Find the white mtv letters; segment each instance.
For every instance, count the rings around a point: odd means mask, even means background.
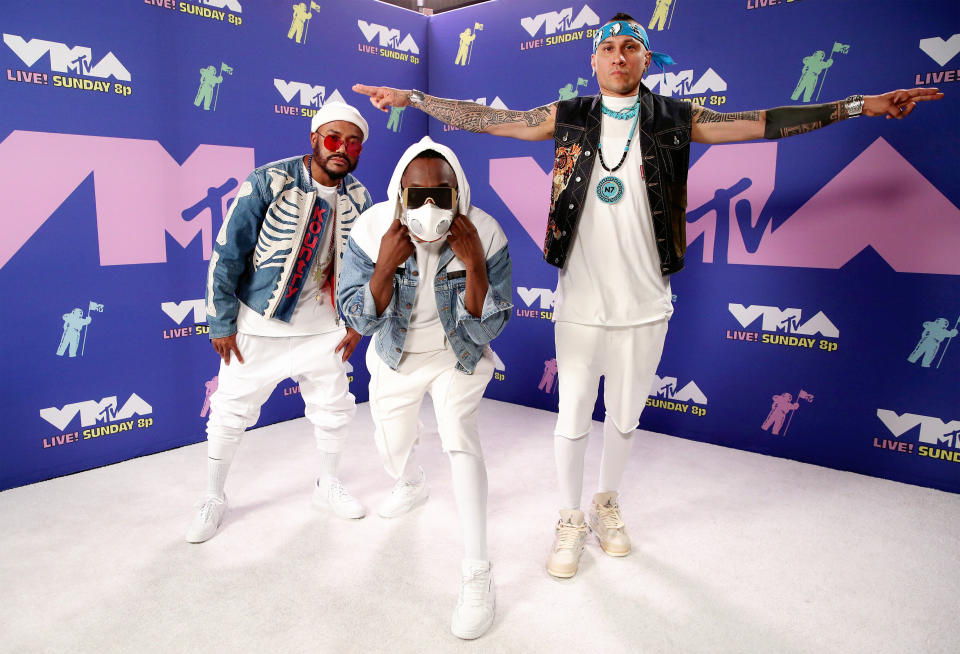
[[[697,95],[709,92],[723,92],[727,90],[727,83],[712,68],[708,68],[696,83],[693,82],[694,70],[684,70],[676,73],[668,72],[647,75],[643,83],[652,91],[668,97],[675,95]]]
[[[678,381],[676,377],[661,377],[654,375],[651,394],[658,397],[663,397],[681,402],[692,402],[697,404],[706,405],[708,401],[705,395],[692,379],[681,389],[678,390]]]
[[[148,415],[152,413],[152,407],[134,392],[118,412],[117,407],[117,396],[111,396],[99,401],[92,400],[69,404],[60,409],[53,407],[43,409],[39,411],[41,417],[58,429],[63,430],[74,418],[79,411],[82,427],[89,427],[101,422],[112,422],[127,419],[134,415]]]
[[[26,41],[20,36],[4,33],[3,40],[28,67],[32,67],[43,56],[49,52],[51,72],[70,72],[90,77],[106,78],[112,76],[121,81],[131,81],[131,76],[129,72],[111,51],[96,64],[92,65],[92,50],[84,45],[71,48],[62,43],[37,39]]]
[[[162,302],[161,307],[162,311],[178,324],[182,324],[187,315],[192,311],[194,322],[198,323],[207,322],[205,301],[202,297],[201,299],[187,300],[180,302]]]
[[[600,21],[599,17],[588,5],[584,5],[580,12],[573,19],[573,8],[569,7],[561,10],[544,13],[533,17],[520,18],[522,27],[534,38],[543,27],[546,35],[579,29],[586,26],[594,26],[599,25]]]
[[[517,287],[517,291],[527,307],[531,307],[535,300],[540,299],[540,309],[549,309],[553,307],[555,302],[555,292],[548,289],[536,288]]]
[[[772,332],[777,331],[807,335],[820,334],[828,338],[839,338],[839,330],[821,310],[804,324],[800,325],[802,314],[801,310],[796,308],[786,308],[781,310],[777,307],[773,307],[758,305],[745,306],[737,303],[729,303],[728,307],[730,312],[745,329],[758,318],[762,317],[762,330]]]
[[[373,23],[368,23],[362,19],[358,19],[357,24],[367,41],[369,42],[373,40],[374,36],[379,36],[378,42],[381,47],[388,47],[405,52],[410,52],[419,56],[420,51],[418,46],[410,33],[401,41],[399,30],[390,28]]]
[[[883,409],[877,409],[877,416],[894,436],[898,438],[906,432],[920,425],[919,442],[940,445],[960,449],[960,420],[952,420],[946,424],[939,418],[909,413],[899,415],[894,411]]]

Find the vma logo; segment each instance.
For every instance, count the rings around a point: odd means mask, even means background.
[[[3,41],[23,62],[26,66],[31,67],[45,55],[49,54],[51,72],[71,73],[88,77],[105,78],[111,77],[123,81],[131,81],[131,76],[129,72],[113,53],[109,52],[94,64],[92,48],[85,46],[70,47],[62,43],[33,38],[26,42],[21,36],[3,33]]]
[[[684,70],[676,73],[668,72],[647,75],[642,82],[652,91],[668,97],[675,95],[681,96],[700,95],[710,93],[718,93],[727,91],[727,84],[724,79],[710,67],[695,81],[694,70]],[[717,104],[715,101],[710,104]]]
[[[597,26],[601,23],[599,17],[588,5],[584,5],[574,18],[573,8],[569,7],[558,11],[549,12],[530,17],[520,18],[521,25],[531,37],[536,37],[543,29],[544,35],[551,35],[563,32],[578,30],[585,27]]]
[[[368,43],[372,42],[376,36],[378,45],[398,51],[419,55],[420,51],[419,47],[410,33],[401,39],[401,33],[399,30],[387,27],[374,23],[369,23],[359,18],[357,24]]]
[[[946,422],[940,418],[908,413],[899,414],[892,410],[878,409],[877,416],[893,437],[897,439],[919,426],[918,442],[919,446],[915,448],[914,444],[887,438],[874,438],[873,447],[903,454],[913,454],[929,458],[960,463],[960,420],[950,420]]]
[[[553,308],[555,304],[556,294],[554,290],[539,288],[535,288],[517,287],[517,292],[527,308],[526,309],[516,308],[516,316],[523,318],[532,318],[552,320],[553,316]]]
[[[79,414],[81,427],[90,427],[101,424],[125,420],[135,415],[143,416],[152,414],[152,407],[135,393],[132,393],[122,407],[118,407],[117,396],[110,396],[99,401],[91,400],[68,404],[62,408],[52,407],[39,410],[39,416],[62,432]]]
[[[960,53],[960,34],[954,34],[947,41],[940,37],[933,37],[921,39],[919,43],[919,48],[941,67],[945,66]],[[916,73],[914,81],[916,85],[921,86],[937,85],[946,82],[955,82],[960,81],[960,67],[949,70],[944,70]]]
[[[707,397],[692,379],[680,389],[677,377],[661,377],[655,374],[650,392],[650,396],[646,402],[646,406],[695,415],[702,418],[706,414]]]
[[[163,302],[160,309],[178,325],[182,325],[187,316],[192,313],[192,319],[193,325],[183,326],[175,328],[163,329],[163,340],[183,338],[189,336],[209,334],[209,327],[205,324],[207,320],[205,299],[201,298],[192,300],[186,300],[179,302]]]
[[[300,106],[307,107],[319,108],[327,101],[333,101],[346,102],[338,90],[334,90],[327,99],[325,86],[293,81],[287,81],[274,77],[274,86],[284,99],[285,103],[290,103],[297,96]]]
[[[838,343],[833,339],[839,339],[839,330],[821,310],[808,320],[803,321],[801,309],[793,308],[780,309],[776,307],[757,305],[746,306],[730,302],[728,309],[741,326],[747,329],[760,318],[761,322],[760,332],[754,331],[726,330],[726,339],[774,345],[812,349],[816,346],[822,350],[835,352],[838,348]],[[813,338],[819,334],[822,338]]]

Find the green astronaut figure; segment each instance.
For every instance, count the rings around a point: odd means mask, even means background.
[[[200,80],[200,86],[197,93],[194,104],[198,107],[203,103],[203,110],[209,110],[216,85],[223,81],[223,77],[217,74],[217,69],[213,66],[208,66],[200,70],[201,79]]]
[[[62,316],[64,324],[62,337],[58,348],[57,355],[62,356],[69,350],[69,358],[75,358],[80,339],[80,333],[84,327],[91,322],[91,318],[83,316],[83,311],[79,308],[75,308],[69,313]]]
[[[825,54],[823,50],[818,50],[814,54],[804,58],[801,76],[796,88],[791,97],[794,101],[798,100],[801,94],[803,94],[803,102],[809,102],[816,87],[820,74],[825,70],[833,65],[833,58],[824,60]]]
[[[916,347],[908,357],[908,362],[916,363],[922,356],[921,367],[929,368],[931,363],[944,339],[955,337],[958,333],[958,329],[949,329],[949,321],[945,318],[940,318],[935,321],[928,321],[923,323],[924,330]]]
[[[402,115],[406,107],[391,107],[389,118],[386,127],[397,133],[400,129],[402,119]]]

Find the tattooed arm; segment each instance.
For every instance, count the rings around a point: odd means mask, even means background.
[[[357,84],[352,87],[355,92],[368,95],[372,104],[383,111],[389,106],[401,107],[411,105],[447,124],[468,131],[509,137],[525,140],[545,140],[552,139],[556,115],[556,105],[552,104],[525,111],[516,111],[493,108],[471,102],[439,98],[425,94],[423,102],[410,102],[411,91]]]
[[[724,114],[699,106],[693,107],[692,130],[692,139],[697,142],[710,144],[743,141],[761,138],[774,139],[806,133],[850,117],[845,99],[837,102],[815,105],[786,106],[766,110]],[[913,111],[917,102],[940,99],[944,96],[935,88],[916,88],[907,90],[900,90],[874,96],[865,96],[861,115],[868,116],[884,115],[888,118],[902,119]]]

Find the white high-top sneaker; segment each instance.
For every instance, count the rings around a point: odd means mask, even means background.
[[[493,622],[495,611],[495,589],[491,573],[491,566],[488,561],[470,560],[462,560],[461,577],[458,601],[452,616],[451,627],[452,633],[459,638],[468,640],[480,637],[489,629]]]
[[[393,518],[410,511],[427,500],[429,496],[429,488],[425,480],[425,476],[422,468],[418,468],[419,477],[414,483],[400,479],[394,485],[389,495],[378,508],[378,514],[384,518]]]
[[[186,533],[185,540],[190,543],[200,543],[209,540],[217,531],[227,510],[226,496],[222,497],[207,496],[196,505],[199,510],[193,519]]]
[[[366,508],[346,490],[338,478],[330,477],[324,485],[318,477],[315,483],[312,503],[317,507],[329,506],[337,516],[349,519],[356,519],[363,518],[366,514]]]
[[[629,554],[631,550],[631,542],[624,523],[618,502],[618,493],[614,491],[595,494],[589,512],[588,518],[590,529],[595,533],[604,552],[612,556],[620,557]]]
[[[574,577],[578,570],[580,557],[584,547],[587,530],[583,512],[577,509],[560,510],[561,517],[556,526],[555,540],[547,562],[547,571],[555,577],[564,578]]]

